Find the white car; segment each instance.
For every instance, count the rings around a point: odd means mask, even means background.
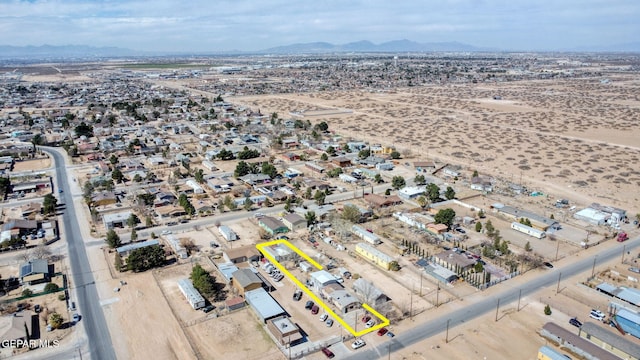
[[[351,346],[354,349],[358,349],[366,345],[365,341],[361,339],[357,339],[359,340],[354,341]]]
[[[592,310],[589,315],[590,317],[599,321],[603,321],[605,317],[605,314],[602,312],[598,310]]]
[[[325,313],[320,316],[320,321],[324,321],[323,322],[327,320],[328,316],[329,315]]]
[[[374,326],[375,325],[375,321],[374,320],[370,320],[366,322],[365,326],[368,328],[370,328]]]
[[[172,233],[172,231],[168,230],[164,230],[160,233],[163,235],[167,235]]]

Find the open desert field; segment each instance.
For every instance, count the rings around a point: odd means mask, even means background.
[[[374,92],[357,91],[234,97],[232,102],[260,109],[264,113],[276,112],[285,119],[292,112],[313,111],[313,115],[320,109],[347,109],[353,112],[338,115],[306,116],[311,122],[326,121],[336,134],[396,147],[404,156],[423,160],[432,159],[445,163],[462,165],[469,171],[477,170],[482,174],[515,181],[521,179],[527,187],[585,202],[593,201],[625,208],[633,214],[640,209],[640,201],[635,190],[640,184],[640,170],[636,168],[640,155],[640,79],[628,77],[613,77],[607,84],[595,79],[571,79],[512,82],[495,84],[472,84],[402,88],[391,92]],[[500,96],[502,100],[494,100],[494,96]]]

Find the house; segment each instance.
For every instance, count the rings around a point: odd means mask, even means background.
[[[11,347],[9,346],[19,347],[15,341],[19,340],[26,341],[30,339],[35,335],[40,333],[37,329],[34,335],[33,330],[39,327],[38,315],[32,311],[28,310],[24,310],[10,315],[4,316],[0,322],[7,325],[11,325],[4,328],[4,332],[0,336],[0,347]]]
[[[325,168],[316,164],[312,162],[306,162],[304,166],[314,172],[321,173],[325,172]]]
[[[282,158],[287,161],[291,162],[292,161],[299,161],[300,159],[300,155],[295,153],[287,153],[283,155],[282,154]]]
[[[351,229],[352,233],[364,240],[373,245],[378,245],[382,243],[378,236],[371,232],[357,225],[353,225]]]
[[[50,281],[51,275],[54,272],[50,270],[47,260],[43,259],[32,259],[25,263],[20,266],[20,271],[19,276],[22,284],[32,285],[36,284]]]
[[[239,178],[241,181],[248,185],[252,185],[261,184],[271,180],[270,176],[266,174],[254,174],[250,173]]]
[[[339,156],[331,159],[331,163],[335,164],[337,166],[342,168],[347,167],[352,165],[351,160],[348,158],[344,156]]]
[[[170,218],[174,218],[186,215],[186,213],[183,207],[179,206],[171,205],[168,205],[164,206],[155,208],[155,212],[159,218],[163,219]]]
[[[419,172],[425,172],[432,173],[436,170],[436,166],[434,162],[428,161],[418,161],[413,163],[414,168]]]
[[[425,186],[417,186],[413,187],[405,187],[397,191],[398,196],[403,199],[415,199],[424,194],[425,194],[426,188]]]
[[[355,248],[355,252],[364,258],[372,262],[377,265],[386,270],[390,270],[392,265],[393,259],[392,257],[366,243],[358,243]]]
[[[199,292],[193,285],[191,280],[186,278],[178,280],[178,286],[182,293],[185,297],[194,310],[196,310],[204,307],[206,303],[205,300]]]
[[[264,216],[258,220],[258,225],[271,235],[282,233],[287,233],[289,230],[287,226],[281,221],[275,218],[267,216]]]
[[[337,309],[339,313],[345,314],[351,311],[360,309],[362,305],[358,298],[349,293],[343,286],[337,283],[332,283],[323,287],[322,292]]]
[[[116,228],[123,228],[127,225],[127,221],[133,212],[130,211],[124,211],[120,212],[103,214],[103,222],[105,229],[110,230]]]
[[[567,360],[567,357],[563,354],[546,345],[544,345],[540,347],[538,351],[537,360]]]
[[[640,345],[621,336],[607,329],[590,322],[586,322],[580,327],[579,332],[580,337],[589,341],[599,347],[623,359],[636,360],[640,360]]]
[[[282,218],[282,222],[292,231],[294,231],[300,229],[304,229],[307,227],[307,223],[306,219],[299,215],[295,213],[288,213]]]
[[[232,229],[225,225],[222,225],[218,227],[218,229],[219,233],[228,241],[233,241],[238,240],[238,236],[237,235]]]
[[[98,192],[93,194],[91,197],[91,203],[95,206],[104,206],[117,203],[117,197],[113,191],[101,191],[103,192]]]
[[[448,229],[448,226],[444,224],[440,224],[430,223],[432,224],[427,224],[426,230],[431,232],[435,234],[441,234],[445,233]]]
[[[476,177],[472,177],[470,187],[471,189],[486,192],[491,192],[493,189],[491,181],[488,179],[477,176]]]
[[[303,339],[303,335],[301,334],[300,330],[296,324],[291,321],[289,317],[283,316],[277,317],[279,318],[272,319],[267,322],[267,328],[279,343],[280,345],[290,347],[299,342]]]
[[[513,221],[519,222],[521,218],[522,219],[529,219],[531,223],[531,227],[544,231],[546,231],[551,227],[556,227],[559,225],[558,221],[537,214],[529,211],[516,208],[511,206],[496,203],[492,204],[492,208],[499,214]]]
[[[321,271],[316,271],[309,274],[311,285],[315,292],[319,292],[323,290],[322,289],[330,284],[337,284],[341,286],[338,282],[335,276],[325,270],[319,270]]]
[[[452,269],[456,269],[460,271],[465,271],[469,270],[474,267],[477,261],[476,259],[466,253],[460,253],[457,251],[451,250],[447,250],[437,254],[433,256],[433,261],[445,267]]]
[[[249,261],[259,261],[261,257],[260,253],[254,245],[249,245],[226,250],[223,254],[223,257],[229,262],[235,264],[241,263]]]
[[[286,312],[274,298],[262,288],[261,288],[245,292],[245,301],[249,304],[261,321],[265,323],[269,320],[286,314]]]
[[[239,295],[242,296],[248,291],[254,290],[262,287],[263,282],[260,279],[252,270],[247,268],[242,268],[244,269],[239,269],[232,273],[232,279],[231,283],[233,287],[237,290]]]
[[[194,179],[190,179],[185,182],[185,185],[189,186],[194,194],[203,194],[204,192],[204,190],[201,185],[197,183]]]
[[[448,166],[442,170],[444,175],[448,177],[459,177],[460,175],[459,169],[458,167]]]
[[[384,208],[404,204],[401,198],[395,195],[384,196],[376,194],[366,194],[364,197],[365,202],[367,202],[371,207],[376,208]]]
[[[447,284],[451,284],[457,281],[459,277],[456,273],[434,262],[430,262],[425,259],[419,259],[415,264],[420,267],[422,267],[427,274],[430,275],[440,282]]]
[[[289,261],[290,260],[294,260],[298,255],[290,248],[280,243],[270,246],[263,247],[262,250],[265,254],[279,262]]]
[[[353,282],[353,289],[356,294],[361,298],[362,302],[374,307],[380,306],[391,300],[387,295],[386,295],[371,282],[366,280],[363,278],[359,278]]]
[[[129,255],[132,251],[138,249],[155,245],[159,245],[159,244],[158,240],[154,239],[149,239],[151,240],[141,241],[143,242],[130,243],[116,248],[117,253],[121,256],[125,257]]]
[[[551,342],[555,343],[569,351],[578,355],[583,358],[589,359],[610,360],[620,360],[621,358],[607,351],[599,346],[568,330],[563,327],[552,322],[549,322],[544,325],[540,331],[540,335]]]

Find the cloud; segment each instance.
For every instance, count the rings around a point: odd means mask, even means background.
[[[125,47],[142,50],[181,51],[199,51],[235,49],[254,50],[296,42],[326,41],[340,44],[360,40],[379,42],[406,38],[417,41],[458,41],[480,46],[491,46],[503,48],[543,48],[554,49],[573,46],[576,42],[598,44],[634,41],[631,36],[640,33],[640,2],[620,0],[509,1],[505,0],[384,1],[380,0],[327,1],[255,0],[218,1],[200,0],[183,1],[171,0],[38,0],[28,1],[10,0],[0,2],[0,44],[22,45],[57,44],[81,44]]]

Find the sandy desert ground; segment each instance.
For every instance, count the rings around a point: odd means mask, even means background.
[[[338,135],[394,146],[403,154],[422,159],[436,159],[443,163],[460,164],[469,170],[519,183],[521,178],[527,187],[585,202],[593,201],[627,208],[633,214],[640,209],[637,188],[640,184],[640,172],[636,167],[640,154],[640,78],[614,77],[610,83],[602,84],[596,79],[581,79],[546,81],[529,81],[492,84],[436,86],[398,89],[394,92],[342,92],[235,97],[229,101],[260,109],[264,113],[276,112],[285,119],[293,111],[325,109],[348,109],[354,111],[349,114],[306,117],[312,122],[326,121]],[[500,95],[503,100],[494,100],[493,95]]]

